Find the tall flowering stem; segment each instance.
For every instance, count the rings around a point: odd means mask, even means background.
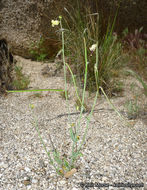
[[[66,70],[65,54],[65,50],[64,39],[64,30],[62,26],[62,18],[63,17],[59,16],[60,21],[60,25],[62,38],[62,53],[63,57],[64,69],[64,73],[65,87],[65,93],[66,101],[68,99],[67,90],[67,83]]]

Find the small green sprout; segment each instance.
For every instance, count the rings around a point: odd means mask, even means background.
[[[34,104],[29,104],[29,106],[31,109],[35,109],[33,108],[35,107]]]

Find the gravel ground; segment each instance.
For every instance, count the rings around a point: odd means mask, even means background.
[[[129,190],[130,189],[147,189],[147,153],[147,138],[146,113],[142,118],[140,117],[130,121],[130,126],[127,126],[110,107],[103,97],[98,102],[90,122],[87,140],[82,150],[83,156],[77,160],[77,172],[69,178],[65,178],[57,175],[52,167],[49,163],[48,158],[39,139],[35,128],[33,125],[33,111],[29,108],[29,104],[35,104],[34,113],[38,121],[41,134],[48,149],[52,149],[48,139],[50,133],[53,142],[60,152],[69,155],[71,148],[68,125],[69,121],[66,102],[61,96],[59,92],[42,92],[41,97],[35,97],[32,92],[26,93],[21,93],[9,94],[4,97],[0,97],[0,190],[74,190],[87,189],[86,187],[82,187],[82,183],[93,186],[95,187],[89,187],[90,190],[95,189]],[[30,75],[31,81],[30,87],[51,88],[63,88],[64,82],[62,76],[50,77],[41,76],[41,68],[45,67],[40,63],[27,60],[17,57],[18,61],[24,65],[24,72]],[[68,85],[70,96],[69,104],[70,110],[70,122],[76,122],[79,117],[74,104],[74,90],[72,86]],[[112,99],[112,101],[115,105],[119,106],[119,110],[123,110],[123,103],[126,99],[126,95]],[[84,113],[81,122],[81,127],[84,131],[86,124],[86,117],[89,113]],[[125,187],[117,187],[117,185],[122,186],[129,183],[144,186],[131,188]],[[107,187],[96,187],[99,185],[107,185]],[[146,102],[145,96],[143,97],[144,105]],[[89,105],[91,105],[90,101],[89,99]]]

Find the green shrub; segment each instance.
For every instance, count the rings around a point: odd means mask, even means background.
[[[132,33],[131,34],[127,27],[122,33],[123,35],[122,39],[123,43],[123,48],[125,52],[125,54],[128,58],[129,59],[127,65],[130,69],[135,71],[138,74],[144,79],[147,80],[147,77],[146,72],[144,72],[146,69],[147,58],[146,53],[147,55],[146,44],[146,34],[142,32],[143,28],[142,26],[140,29],[137,29]]]
[[[44,61],[47,57],[46,48],[44,46],[44,42],[45,40],[42,36],[39,41],[34,43],[32,43],[30,50],[30,52],[34,60],[40,61]]]
[[[127,70],[128,73],[136,78],[140,83],[144,89],[144,93],[147,97],[147,84],[138,74],[131,70]]]
[[[133,100],[129,100],[125,103],[125,107],[127,111],[127,115],[129,119],[136,119],[136,118],[139,113],[140,107],[138,105],[137,99]]]
[[[22,72],[22,67],[18,66],[15,66],[15,78],[13,82],[12,83],[13,87],[17,90],[23,90],[28,88],[28,86],[30,83],[29,77],[24,75]]]
[[[92,91],[96,91],[96,84],[94,72],[95,56],[96,52],[90,51],[89,47],[90,48],[92,44],[96,44],[98,41],[98,85],[103,87],[106,92],[110,94],[113,90],[113,85],[115,81],[119,82],[115,78],[116,72],[119,76],[119,69],[121,65],[120,59],[121,57],[121,51],[122,49],[121,44],[117,38],[117,35],[113,33],[113,30],[115,22],[115,17],[112,23],[108,22],[107,30],[105,34],[101,34],[101,30],[99,14],[92,14],[88,8],[84,9],[84,11],[80,13],[80,8],[74,11],[74,14],[70,14],[67,9],[66,11],[68,15],[64,17],[64,26],[69,29],[65,31],[65,51],[68,58],[69,65],[73,68],[74,75],[76,75],[76,79],[81,87],[83,86],[84,76],[85,65],[83,41],[83,36],[86,40],[86,44],[88,51],[88,65],[87,86],[87,90]]]

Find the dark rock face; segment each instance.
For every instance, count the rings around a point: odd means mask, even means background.
[[[135,30],[141,28],[143,25],[144,31],[142,32],[146,33],[147,31],[147,18],[146,14],[147,10],[147,1],[145,0],[123,0],[96,0],[97,3],[99,8],[99,11],[103,13],[104,17],[107,18],[112,15],[115,15],[118,8],[117,20],[116,23],[116,28],[118,32],[121,32],[123,30],[127,27],[128,27],[130,32],[134,32]]]
[[[12,77],[13,79],[12,75],[14,74],[12,74],[14,63],[13,57],[11,53],[9,52],[9,48],[7,43],[5,39],[1,39],[3,40],[0,40],[0,94],[4,92],[5,92],[5,90],[11,89]]]

